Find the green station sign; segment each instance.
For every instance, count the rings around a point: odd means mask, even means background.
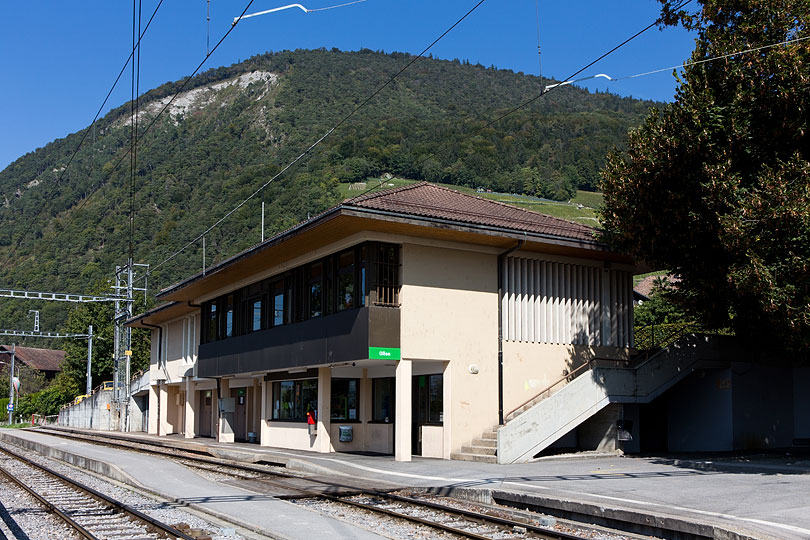
[[[369,359],[394,360],[401,360],[400,348],[371,347],[369,347]]]

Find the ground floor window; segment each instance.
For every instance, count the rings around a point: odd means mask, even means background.
[[[372,402],[373,406],[372,415],[372,421],[377,422],[393,423],[394,419],[395,387],[395,377],[387,377],[385,378],[376,378],[372,380]]]
[[[434,375],[422,375],[414,377],[414,393],[413,391],[415,421],[421,424],[443,424],[443,374],[436,374]]]
[[[346,421],[355,421],[359,420],[358,414],[359,400],[359,379],[332,379],[331,386],[331,420]]]
[[[318,396],[317,379],[303,379],[305,380],[277,381],[273,383],[273,401],[272,420],[279,420],[304,422],[307,418],[307,413],[312,413],[317,421],[317,402]]]

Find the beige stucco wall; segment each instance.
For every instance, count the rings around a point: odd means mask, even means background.
[[[498,380],[497,375],[497,255],[446,247],[432,247],[405,243],[402,247],[401,342],[401,357],[416,360],[434,360],[450,362],[445,371],[445,388],[452,383],[452,392],[445,392],[444,415],[444,434],[431,433],[431,443],[427,449],[431,454],[440,453],[444,457],[497,423]],[[469,366],[477,366],[478,374],[472,374]],[[398,396],[398,405],[402,403],[402,397]]]
[[[504,362],[504,415],[532,399],[575,369],[595,358],[606,359],[623,359],[627,357],[627,349],[608,347],[597,347],[519,342],[504,340],[503,344]],[[551,393],[558,391],[565,383],[556,385]]]
[[[161,435],[181,433],[184,427],[183,423],[185,402],[184,393],[180,387],[176,385],[165,385],[161,387],[166,389],[166,400],[161,404],[165,406],[165,416],[161,413],[162,418],[161,427]]]
[[[185,376],[191,375],[197,358],[199,343],[199,315],[195,313],[178,318],[163,324],[162,347],[159,347],[160,339],[160,332],[156,329],[152,329],[150,363],[150,381],[154,382],[164,380],[170,383],[178,382]],[[164,361],[162,366],[159,360]],[[163,359],[158,359],[161,354]]]

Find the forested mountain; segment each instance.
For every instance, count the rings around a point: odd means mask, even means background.
[[[84,132],[72,134],[19,158],[0,173],[0,287],[82,292],[105,289],[116,264],[124,264],[128,248],[130,203],[134,209],[134,261],[156,265],[188,242],[263,184],[369,96],[412,58],[404,53],[313,51],[267,53],[232,66],[213,69],[194,78],[145,134],[157,113],[186,81],[167,83],[142,95],[136,172],[131,186],[129,164],[130,104],[121,105],[96,123],[67,170],[67,162]],[[261,201],[266,202],[266,236],[339,202],[338,184],[383,174],[562,199],[570,197],[575,188],[595,189],[598,171],[609,148],[622,145],[628,129],[641,123],[653,103],[563,86],[489,127],[489,122],[540,93],[541,81],[536,77],[462,62],[420,59],[328,137],[326,141],[206,237],[206,259],[209,265],[259,241]],[[202,268],[202,245],[195,245],[151,274],[149,288],[161,288]],[[0,328],[31,327],[24,319],[32,305],[1,301]],[[42,305],[44,325],[52,330],[65,320],[58,306]]]

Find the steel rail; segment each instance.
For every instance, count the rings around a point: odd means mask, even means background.
[[[66,483],[72,487],[85,492],[103,503],[108,505],[119,511],[146,523],[160,532],[178,539],[187,540],[195,540],[194,537],[188,535],[178,530],[171,526],[153,518],[92,488],[48,468],[3,447],[0,447],[0,451],[28,465],[60,480]],[[91,535],[86,537],[93,540],[95,537]]]
[[[384,498],[395,501],[433,509],[483,523],[487,523],[501,527],[521,527],[532,533],[559,540],[583,540],[581,536],[550,530],[527,523],[451,507],[432,502],[392,494],[379,490],[369,490],[312,478],[303,478],[313,483],[329,487],[341,487],[354,490],[356,495],[361,495]],[[103,439],[102,444],[147,452],[191,461],[232,468],[238,470],[283,478],[301,479],[302,477],[292,474],[270,470],[263,466],[243,463],[192,453],[186,450],[184,455],[180,455],[177,449],[169,450],[160,446],[151,444],[147,441],[122,441],[115,437],[109,437],[102,434],[98,435],[79,434],[56,429],[44,429],[49,432],[67,438],[96,441]],[[339,503],[358,507],[371,511],[388,514],[394,517],[411,521],[473,539],[491,540],[489,537],[470,532],[400,513],[354,501],[348,501],[340,497],[267,479],[260,479],[262,482],[285,489],[298,492],[307,497],[327,499]],[[133,443],[146,448],[133,448]]]
[[[57,507],[48,501],[5,469],[4,467],[0,466],[0,472],[6,477],[37,500],[50,512],[55,514],[82,536],[88,540],[99,540],[95,536]]]

